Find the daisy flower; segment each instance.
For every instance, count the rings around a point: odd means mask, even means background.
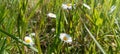
[[[56,15],[52,13],[48,13],[47,16],[51,18],[56,18]]]
[[[24,39],[26,43],[32,46],[34,44],[32,38],[28,36],[27,35]]]
[[[69,4],[62,4],[62,8],[65,9],[72,9],[72,4],[68,3]]]
[[[73,42],[72,41],[72,38],[70,37],[71,36],[65,33],[61,33],[59,38],[63,41],[69,43]]]

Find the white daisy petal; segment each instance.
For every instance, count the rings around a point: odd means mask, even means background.
[[[35,36],[35,33],[30,33],[29,36]]]
[[[91,9],[90,6],[84,3],[83,6],[90,10]]]
[[[48,13],[47,16],[52,18],[56,18],[56,15],[52,13]]]
[[[65,9],[67,9],[68,8],[66,4],[62,4],[62,8]]]
[[[67,42],[71,43],[72,42],[72,38],[70,36],[67,41]]]

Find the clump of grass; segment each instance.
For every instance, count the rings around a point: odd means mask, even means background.
[[[120,39],[119,35],[120,30],[119,15],[120,14],[119,11],[120,1],[118,0],[111,0],[107,1],[103,0],[65,0],[67,1],[61,0],[34,0],[36,1],[28,0],[23,0],[25,1],[19,0],[7,0],[9,1],[4,0],[0,0],[0,44],[0,54],[19,54],[17,53],[24,54],[53,54],[51,53],[58,54],[104,54],[119,54],[120,52]],[[26,36],[30,37],[30,40],[27,40],[27,44],[25,40],[24,40]],[[31,45],[29,44],[32,39],[34,43],[34,44]],[[62,34],[66,34],[64,36],[60,35]],[[33,33],[33,37],[32,35]]]

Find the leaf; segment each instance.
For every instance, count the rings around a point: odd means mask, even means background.
[[[103,24],[103,19],[99,18],[96,20],[96,25],[99,26]]]
[[[96,44],[99,49],[100,49],[103,54],[106,54],[102,47],[95,38],[86,26],[84,23],[85,30],[86,29],[87,30],[90,35],[90,36]]]
[[[86,17],[92,22],[93,22],[92,17],[91,19],[90,15],[86,14]]]
[[[1,43],[0,46],[0,54],[4,52],[3,51],[5,50],[6,43],[5,45],[6,41],[6,38],[5,38],[1,40],[0,43]]]

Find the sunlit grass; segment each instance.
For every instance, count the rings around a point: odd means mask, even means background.
[[[0,54],[54,54],[52,53],[57,54],[119,54],[120,52],[120,18],[119,20],[120,16],[120,1],[118,0],[23,0],[0,0]],[[26,38],[27,36],[27,40]]]

